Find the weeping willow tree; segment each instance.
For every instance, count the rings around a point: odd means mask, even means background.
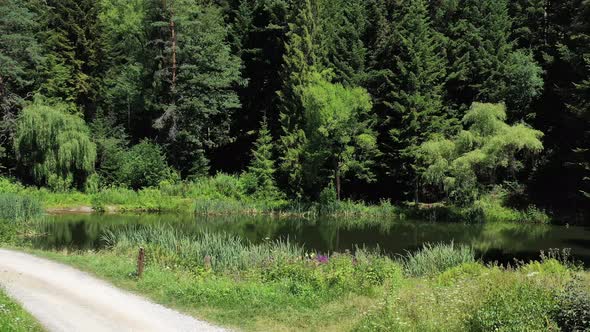
[[[501,178],[515,179],[517,171],[523,168],[523,160],[532,155],[540,153],[544,148],[541,140],[543,133],[521,123],[511,126],[506,123],[506,110],[504,104],[474,103],[462,120],[464,125],[467,129],[463,130],[451,139],[436,139],[425,142],[419,148],[418,155],[422,168],[422,177],[426,184],[432,185],[443,190],[449,197],[459,203],[467,203],[477,199],[485,188],[498,183]]]
[[[25,108],[18,119],[14,144],[19,170],[24,178],[37,185],[46,185],[57,190],[67,189],[73,186],[82,187],[88,177],[94,170],[96,155],[96,148],[89,135],[89,131],[84,121],[80,117],[66,113],[61,105],[49,106],[37,102]]]

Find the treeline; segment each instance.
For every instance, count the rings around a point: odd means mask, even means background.
[[[348,0],[0,0],[0,125],[2,172],[28,183],[60,189],[118,185],[140,188],[164,181],[189,180],[219,172],[244,173],[244,181],[260,192],[313,201],[331,190],[339,197],[376,201],[381,198],[432,202],[446,199],[465,204],[502,186],[516,204],[537,204],[550,211],[579,215],[589,205],[590,71],[590,2],[582,0]]]

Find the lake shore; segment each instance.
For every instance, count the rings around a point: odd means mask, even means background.
[[[565,303],[563,299],[573,292],[590,291],[590,273],[553,258],[549,258],[508,268],[492,265],[484,265],[461,253],[459,248],[450,249],[431,247],[405,261],[393,261],[370,254],[366,256],[335,255],[328,257],[304,257],[299,260],[279,260],[269,265],[249,266],[232,271],[219,265],[190,265],[183,259],[177,260],[163,252],[155,252],[155,247],[147,246],[148,262],[142,279],[136,276],[136,249],[121,243],[110,249],[94,252],[26,250],[32,253],[70,265],[109,281],[117,286],[145,296],[157,302],[221,325],[246,331],[274,330],[289,331],[360,331],[411,330],[430,331],[451,330],[456,331],[485,330],[502,327],[509,330],[514,327],[543,330],[567,327],[560,315],[579,303]]]

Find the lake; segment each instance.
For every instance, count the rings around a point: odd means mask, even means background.
[[[509,263],[517,259],[521,260],[538,259],[541,250],[570,248],[574,258],[583,262],[586,267],[590,266],[590,227],[516,224],[508,223],[470,224],[433,222],[409,220],[364,220],[321,218],[310,220],[295,218],[274,218],[266,216],[226,216],[220,217],[167,214],[119,215],[107,214],[64,214],[47,216],[39,226],[42,234],[34,239],[34,246],[45,249],[100,249],[103,245],[102,236],[107,230],[130,225],[170,224],[186,232],[199,232],[203,231],[224,232],[237,235],[254,243],[278,239],[286,239],[302,245],[309,251],[325,253],[353,250],[357,247],[376,248],[390,255],[403,254],[417,249],[426,243],[452,242],[472,246],[483,260]]]

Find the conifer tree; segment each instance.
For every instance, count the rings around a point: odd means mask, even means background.
[[[349,86],[355,86],[360,84],[364,78],[366,67],[366,49],[363,39],[368,24],[367,19],[366,5],[364,0],[352,0],[344,2],[337,0],[322,0],[320,18],[322,43],[325,49],[325,57],[323,60],[324,66],[333,70],[335,81],[344,83]]]
[[[230,124],[232,114],[240,105],[235,89],[241,83],[240,74],[240,59],[231,53],[227,38],[228,31],[223,22],[220,10],[212,6],[195,4],[191,1],[176,0],[168,3],[164,11],[169,18],[169,22],[154,22],[162,31],[163,45],[161,66],[154,76],[161,83],[159,108],[161,115],[155,122],[155,127],[163,133],[165,145],[171,163],[185,176],[196,176],[206,174],[207,170],[207,152],[230,141]]]
[[[311,73],[321,69],[322,48],[319,41],[318,20],[319,5],[317,0],[298,0],[291,13],[293,22],[289,24],[289,31],[286,36],[285,53],[283,59],[284,63],[281,74],[283,82],[282,89],[278,93],[280,104],[281,144],[282,154],[280,168],[285,178],[284,182],[289,195],[301,197],[302,192],[303,178],[302,168],[303,160],[302,148],[307,140],[303,130],[304,120],[303,107],[301,101],[301,89],[309,80]]]
[[[438,23],[439,28],[448,38],[447,51],[450,62],[447,85],[451,104],[464,109],[474,101],[497,102],[506,102],[509,109],[509,119],[525,118],[530,101],[538,95],[543,86],[541,71],[530,54],[516,50],[511,37],[512,20],[508,13],[508,0],[462,0],[444,8],[447,12],[438,15],[445,20]],[[522,96],[513,105],[511,96]],[[521,112],[513,115],[512,112]],[[514,74],[515,70],[520,72]]]
[[[433,134],[442,132],[447,126],[443,112],[443,88],[446,61],[442,52],[441,36],[432,29],[425,0],[413,0],[404,2],[398,9],[389,23],[388,33],[379,43],[379,48],[373,58],[374,69],[377,73],[374,89],[374,94],[378,101],[378,110],[382,119],[381,138],[382,150],[385,154],[385,166],[396,182],[408,189],[414,185],[415,179],[413,151]]]
[[[12,150],[12,141],[15,129],[15,121],[24,101],[38,86],[40,78],[36,71],[36,67],[41,65],[44,61],[43,50],[37,39],[40,17],[32,8],[34,4],[29,1],[15,0],[0,1],[0,130],[0,170],[14,167],[14,154]]]
[[[274,177],[276,169],[273,157],[273,149],[272,138],[265,118],[261,123],[258,133],[258,137],[254,145],[252,152],[252,158],[247,171],[247,178],[250,180],[248,184],[249,190],[255,195],[260,198],[274,199],[280,196]]]
[[[100,34],[101,34],[98,17],[99,9],[99,2],[92,0],[47,0],[47,32],[45,38],[45,46],[48,50],[46,67],[42,69],[46,80],[39,91],[49,98],[55,98],[71,104],[70,109],[82,113],[88,118],[93,118],[96,109],[102,73],[100,65],[102,48]]]

